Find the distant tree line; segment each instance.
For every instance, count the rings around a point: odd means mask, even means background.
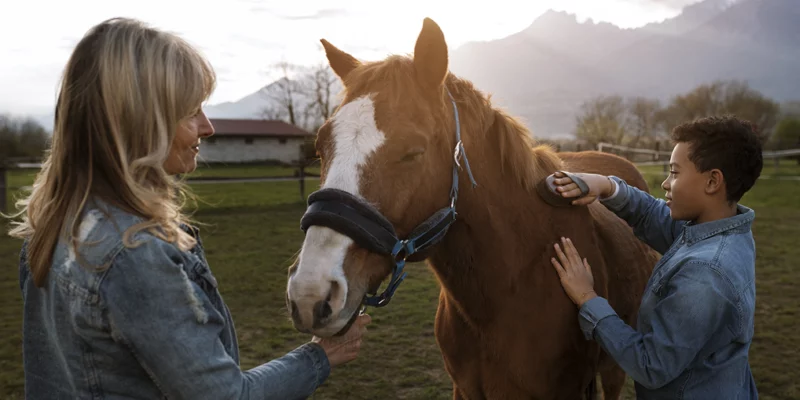
[[[640,148],[654,148],[657,143],[663,143],[667,140],[669,131],[678,124],[697,118],[716,115],[731,114],[750,121],[757,126],[763,142],[768,149],[800,148],[800,102],[787,103],[782,106],[752,88],[744,81],[715,81],[709,84],[703,84],[684,94],[675,96],[665,105],[658,100],[642,97],[625,98],[618,95],[599,96],[582,103],[576,121],[575,136],[593,148],[601,142]]]
[[[582,103],[576,120],[575,137],[587,145],[583,149],[594,148],[601,142],[641,148],[653,148],[659,143],[666,149],[669,131],[675,126],[685,121],[700,117],[730,113],[751,121],[757,125],[766,148],[774,150],[800,148],[800,101],[779,104],[739,81],[717,81],[701,85],[686,93],[675,96],[665,105],[657,99],[611,95],[598,96]],[[282,77],[266,88],[271,105],[263,111],[263,118],[283,120],[313,133],[329,118],[338,105],[341,88],[339,80],[325,63],[309,68],[284,62],[273,65]],[[15,160],[40,160],[49,145],[50,134],[34,119],[0,114],[0,164]],[[305,161],[310,164],[316,158],[313,135],[304,146]]]
[[[15,117],[9,114],[0,114],[0,166],[6,163],[17,161],[35,161],[41,159],[49,145],[50,135],[48,131],[32,118]]]

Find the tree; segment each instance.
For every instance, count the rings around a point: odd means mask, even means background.
[[[779,122],[775,128],[775,132],[772,138],[772,147],[778,150],[791,149],[796,149],[800,148],[800,117],[786,117]],[[800,164],[800,156],[794,157],[798,164]]]
[[[34,119],[28,118],[16,118],[9,115],[0,115],[0,163],[13,158],[37,159],[41,158],[48,145],[49,137],[49,133],[38,123]]]
[[[789,101],[784,103],[781,107],[780,113],[782,118],[789,117],[795,117],[800,118],[800,101]]]
[[[642,142],[649,141],[657,137],[660,128],[661,104],[657,99],[650,99],[642,97],[636,97],[629,100],[627,105],[629,124],[629,134],[630,136],[626,142],[628,146],[635,147]]]
[[[295,126],[300,126],[302,117],[301,113],[303,108],[303,99],[306,91],[301,81],[291,79],[292,73],[299,71],[301,67],[284,61],[273,64],[273,68],[278,71],[280,78],[270,85],[264,88],[268,97],[272,100],[273,105],[264,110],[263,115],[269,119],[283,119],[287,122]]]
[[[49,136],[48,132],[39,124],[35,120],[28,118],[15,118],[8,115],[0,115],[0,212],[6,212],[6,200],[7,194],[6,169],[10,163],[17,159],[38,160],[43,156],[45,151],[48,146]]]
[[[576,129],[575,134],[578,139],[582,139],[586,141],[593,147],[602,142],[613,144],[622,144],[628,133],[625,102],[621,96],[615,95],[609,96],[599,96],[582,103],[580,113],[576,118]]]
[[[336,96],[341,89],[338,78],[327,64],[319,64],[312,68],[305,78],[307,82],[304,86],[308,91],[307,97],[310,101],[306,108],[307,118],[311,126],[309,130],[315,133],[319,128],[332,114],[337,104]]]
[[[316,132],[319,128],[332,114],[337,104],[336,98],[341,89],[339,80],[326,64],[320,64],[313,67],[305,67],[285,62],[275,63],[272,67],[277,70],[280,78],[263,89],[270,103],[262,112],[262,117],[269,119],[279,119],[311,132]]]
[[[744,82],[732,80],[730,81],[715,81],[709,84],[701,85],[686,94],[675,96],[663,114],[663,121],[669,129],[684,122],[704,117],[728,114],[732,114],[755,124],[761,133],[761,141],[767,141],[778,119],[780,108],[778,104],[750,87]]]

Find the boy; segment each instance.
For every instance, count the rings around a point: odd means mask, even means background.
[[[670,161],[670,176],[661,184],[666,193],[666,202],[628,185],[618,177],[556,172],[554,181],[557,191],[577,205],[585,205],[598,200],[631,226],[638,238],[663,255],[653,271],[642,298],[636,330],[625,324],[605,300],[593,292],[593,280],[588,263],[580,257],[569,239],[562,238],[562,246],[555,244],[558,259],[551,259],[566,292],[579,308],[579,322],[587,339],[594,339],[634,379],[638,399],[754,399],[758,396],[747,357],[754,333],[755,281],[755,246],[751,230],[754,211],[737,203],[754,184],[762,170],[762,147],[751,124],[734,117],[710,117],[682,124],[670,133],[675,144]]]

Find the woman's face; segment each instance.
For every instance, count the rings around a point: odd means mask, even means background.
[[[171,145],[168,157],[164,165],[166,172],[171,175],[184,174],[194,171],[197,165],[196,157],[199,153],[199,146],[202,138],[208,137],[214,134],[214,128],[202,110],[183,121],[178,125],[178,129]]]

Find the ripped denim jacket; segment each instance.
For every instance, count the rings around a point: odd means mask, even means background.
[[[313,343],[304,344],[282,357],[246,371],[240,370],[237,339],[230,313],[217,288],[217,282],[207,264],[197,231],[189,226],[184,228],[198,239],[198,245],[188,253],[146,232],[137,233],[133,239],[143,244],[132,249],[123,246],[122,233],[141,219],[96,200],[82,215],[80,234],[83,244],[76,255],[63,241],[56,246],[45,286],[39,289],[34,285],[27,263],[27,243],[23,243],[20,259],[20,285],[24,302],[23,347],[26,399],[80,399],[157,398],[184,399],[296,399],[309,397],[329,376],[330,366],[322,347]],[[107,266],[97,270],[90,266]]]

